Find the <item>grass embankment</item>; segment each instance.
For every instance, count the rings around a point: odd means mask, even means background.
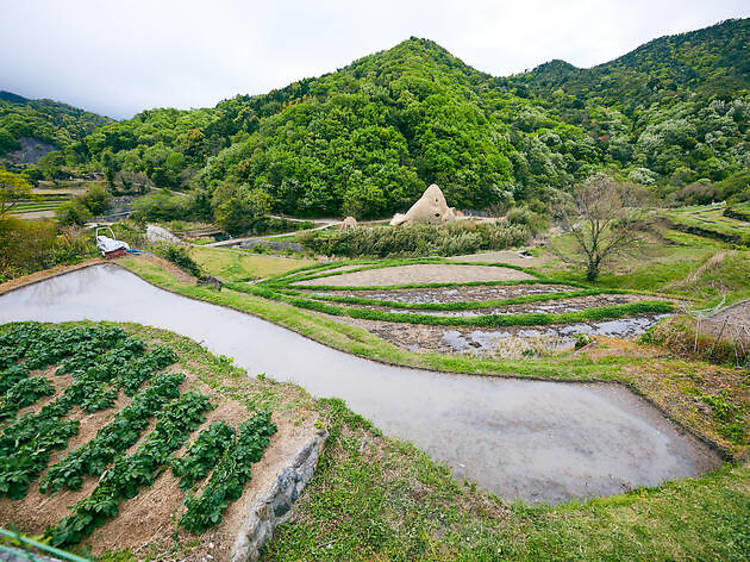
[[[12,209],[12,214],[19,214],[42,211],[55,210],[64,202],[72,199],[72,194],[66,193],[44,193],[34,192],[34,199],[19,201]]]
[[[463,266],[485,266],[512,269],[534,277],[523,281],[527,283],[560,283],[557,279],[541,276],[531,269],[500,263],[468,263],[452,261],[439,258],[413,260],[384,260],[377,262],[348,262],[349,267],[341,271],[341,263],[316,265],[273,278],[253,286],[240,283],[231,283],[227,287],[239,292],[245,292],[298,307],[335,316],[400,323],[448,326],[477,326],[488,327],[545,325],[620,318],[637,314],[655,314],[672,312],[675,304],[665,301],[650,301],[591,308],[572,312],[556,313],[537,313],[493,314],[470,316],[445,316],[411,313],[401,313],[328,304],[326,297],[320,298],[298,290],[303,286],[291,284],[302,280],[312,281],[342,274],[416,264],[441,264],[459,268]],[[494,282],[490,281],[465,283],[433,283],[401,285],[384,287],[337,287],[341,289],[355,290],[446,286],[498,284],[507,285],[508,281]],[[492,306],[486,302],[461,302],[444,309],[441,305],[426,305],[422,310],[464,310]],[[544,300],[545,296],[533,295],[518,302],[532,302]],[[323,290],[336,286],[316,285],[306,285],[306,289]],[[591,288],[580,291],[576,296],[583,294],[598,294],[602,292]],[[350,303],[367,300],[354,298],[342,301]],[[421,308],[411,307],[398,303],[399,308]],[[558,299],[571,295],[558,294]],[[328,298],[342,302],[339,297]]]
[[[227,285],[230,289],[240,292],[246,292],[268,299],[286,303],[297,307],[337,316],[347,316],[353,318],[401,323],[447,326],[471,326],[492,327],[515,326],[534,326],[620,318],[640,314],[651,314],[668,313],[674,310],[673,303],[665,301],[651,301],[593,308],[573,312],[555,313],[534,313],[494,314],[470,316],[441,316],[411,313],[395,313],[384,311],[332,305],[312,299],[300,298],[258,286],[251,286],[239,283],[232,283]]]
[[[739,220],[725,214],[727,208],[725,204],[716,206],[695,206],[672,209],[662,211],[662,215],[672,222],[677,229],[703,236],[712,237],[725,242],[750,246],[750,224],[743,220]],[[737,211],[740,215],[746,207],[739,206]],[[729,215],[733,214],[730,209]]]
[[[719,445],[727,453],[736,457],[743,454],[747,446],[746,439],[722,428],[727,422],[722,419],[719,407],[713,408],[700,398],[698,394],[719,395],[724,388],[729,391],[727,401],[740,412],[740,423],[748,427],[747,381],[740,371],[698,362],[681,361],[660,357],[664,350],[629,344],[621,350],[604,350],[600,353],[566,353],[558,356],[519,360],[486,359],[463,355],[445,355],[438,353],[414,353],[397,347],[363,329],[340,323],[326,316],[309,312],[290,305],[231,290],[217,291],[182,282],[155,265],[134,257],[129,257],[120,263],[152,284],[179,294],[256,315],[297,332],[328,346],[365,358],[386,363],[441,371],[485,375],[511,376],[573,381],[609,381],[622,383],[649,399],[675,419]]]
[[[695,308],[714,306],[724,297],[727,304],[750,297],[750,251],[713,239],[659,227],[657,231],[642,245],[628,254],[615,257],[593,286],[601,288],[657,292],[695,301]],[[555,277],[564,282],[584,282],[581,272],[570,269],[558,259],[552,258],[539,268],[542,275]],[[553,244],[563,250],[570,250],[573,242],[570,236],[564,236],[554,239]]]
[[[342,401],[331,399],[312,400],[300,387],[267,379],[250,380],[226,358],[216,357],[191,340],[166,331],[132,324],[117,324],[133,334],[175,350],[179,357],[179,370],[193,374],[214,391],[251,406],[283,411],[291,418],[317,415],[330,434],[315,475],[297,502],[291,521],[281,526],[262,554],[264,560],[390,560],[605,559],[650,560],[659,559],[744,560],[750,546],[746,517],[750,506],[750,468],[730,465],[697,479],[688,478],[649,489],[638,489],[622,495],[553,507],[510,504],[468,482],[456,482],[447,468],[409,444],[383,436],[370,422],[348,410]],[[138,543],[138,549],[124,548],[116,542],[109,543],[110,552],[99,558],[103,561],[129,562],[138,559],[197,559],[220,554],[210,546],[215,537],[209,533],[190,541],[181,532],[169,535],[162,542]],[[71,323],[86,327],[92,323]]]
[[[401,309],[441,311],[456,311],[509,306],[521,304],[541,303],[571,298],[604,294],[623,294],[628,292],[615,289],[604,290],[592,289],[585,289],[563,292],[557,292],[527,295],[511,298],[495,300],[444,302],[407,302],[368,298],[317,294],[313,295],[305,292],[288,288],[280,291],[284,294],[299,297],[309,297],[316,300],[365,306],[377,306]]]
[[[192,247],[190,251],[191,256],[203,270],[226,281],[242,282],[285,273],[313,263],[308,260],[259,255],[248,251],[233,249]]]
[[[746,515],[750,509],[750,469],[733,465],[699,479],[690,478],[649,489],[638,489],[623,495],[556,507],[531,507],[518,503],[510,505],[470,484],[459,484],[444,467],[433,462],[426,454],[409,445],[383,437],[366,420],[346,410],[341,401],[324,401],[326,426],[332,431],[317,471],[288,523],[282,526],[264,554],[264,560],[536,560],[559,559],[626,560],[745,560],[750,544]]]

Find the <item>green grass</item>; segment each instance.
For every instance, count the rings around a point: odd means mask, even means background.
[[[693,206],[661,211],[662,215],[666,217],[680,229],[697,229],[693,232],[706,236],[714,236],[722,240],[742,244],[746,246],[750,245],[750,226],[746,222],[737,220],[723,215],[726,206]]]
[[[18,214],[43,211],[54,210],[67,200],[71,199],[72,194],[60,193],[38,193],[34,192],[34,199],[23,200],[14,205],[11,213]]]
[[[316,300],[367,306],[377,306],[413,310],[452,311],[468,310],[499,307],[523,304],[554,301],[564,299],[605,294],[622,294],[627,292],[622,290],[614,289],[586,289],[564,292],[534,294],[499,300],[420,303],[416,302],[406,302],[357,297],[312,294],[307,292],[291,289],[280,289],[279,292],[292,296],[305,297]]]
[[[412,353],[395,346],[361,328],[346,325],[320,315],[286,304],[269,300],[247,293],[228,290],[216,291],[208,288],[181,282],[154,264],[131,256],[119,262],[128,269],[154,285],[182,295],[256,315],[293,330],[331,347],[380,362],[445,371],[479,374],[509,374],[532,377],[551,377],[569,380],[594,380],[598,378],[617,379],[621,365],[628,361],[617,358],[605,358],[598,360],[591,360],[577,356],[566,356],[538,359],[533,361],[519,360],[480,359],[468,356],[455,356],[436,353]]]
[[[645,291],[656,294],[670,295],[676,298],[694,300],[697,308],[713,306],[725,295],[727,304],[750,297],[750,251],[713,239],[664,228],[659,228],[660,235],[628,255],[618,257],[604,270],[594,286],[604,289],[617,289],[631,291]],[[539,268],[544,276],[553,276],[564,282],[583,283],[584,277],[583,272],[568,268],[558,260],[553,259]],[[732,256],[699,275],[697,279],[691,279],[691,275],[697,271],[713,257],[724,252],[729,252]],[[565,236],[555,239],[555,245],[561,247],[571,247],[570,237]]]
[[[262,560],[537,560],[566,559],[599,560],[746,560],[750,545],[747,515],[750,511],[750,467],[726,463],[720,470],[695,478],[687,478],[610,497],[556,506],[533,506],[507,502],[469,482],[460,482],[451,476],[449,469],[412,445],[384,436],[370,421],[350,411],[340,399],[312,399],[301,387],[260,378],[250,381],[244,371],[233,366],[230,358],[214,356],[190,339],[163,330],[132,324],[116,324],[139,336],[168,346],[178,352],[180,369],[191,372],[216,392],[227,393],[249,406],[261,405],[288,412],[291,417],[316,415],[330,434],[314,475],[296,503],[292,518],[280,527],[263,552]],[[186,559],[206,548],[213,536],[192,537],[173,534],[173,539],[159,544],[144,544],[137,554],[110,544],[112,551],[98,558],[103,561]],[[150,272],[151,281],[157,280],[158,270]]]
[[[263,560],[559,560],[746,560],[750,547],[750,528],[746,525],[750,504],[748,489],[750,469],[733,465],[698,479],[687,479],[608,498],[553,507],[532,507],[518,503],[510,505],[468,483],[462,484],[451,477],[449,471],[412,446],[382,437],[366,420],[348,411],[339,400],[320,401],[327,409],[326,422],[331,434],[317,469],[290,522],[282,526],[264,553]]]
[[[241,250],[215,248],[193,247],[190,251],[190,255],[204,271],[225,281],[248,281],[282,274],[310,264],[309,260],[294,259],[260,255]]]
[[[499,281],[459,283],[432,283],[399,285],[384,287],[341,287],[321,285],[305,286],[308,290],[329,290],[335,287],[341,290],[386,290],[394,288],[466,286],[479,285],[505,285],[521,283],[560,283],[558,279],[541,276],[534,270],[504,263],[456,262],[438,258],[365,260],[319,264],[280,275],[252,286],[241,283],[231,283],[226,285],[233,290],[253,294],[268,299],[286,303],[297,307],[332,315],[379,321],[429,325],[458,326],[483,326],[487,327],[544,325],[619,318],[635,314],[672,312],[675,304],[664,301],[652,301],[592,308],[573,312],[555,313],[535,313],[491,314],[471,316],[446,316],[410,313],[402,313],[327,304],[333,302],[382,306],[392,303],[395,308],[425,310],[466,310],[493,306],[492,302],[463,302],[446,305],[436,304],[416,305],[351,297],[335,297],[317,296],[297,290],[302,286],[292,284],[301,281],[312,281],[346,273],[416,264],[444,264],[459,268],[465,265],[475,265],[513,269],[526,273],[535,278],[522,281]],[[534,295],[501,301],[493,301],[503,305],[559,299],[587,294],[598,294],[603,291],[588,287],[572,294]],[[342,271],[336,269],[344,265],[355,266]],[[584,285],[571,283],[577,287]]]
[[[745,404],[747,393],[733,370],[725,370],[702,363],[679,360],[654,359],[636,352],[604,354],[592,357],[587,354],[569,353],[554,356],[520,360],[483,358],[470,355],[450,355],[432,352],[414,353],[391,344],[363,329],[338,322],[333,319],[286,304],[231,290],[218,291],[181,282],[155,265],[130,256],[120,263],[152,284],[179,294],[255,315],[311,338],[323,344],[361,357],[385,363],[438,371],[485,375],[496,375],[572,381],[604,381],[619,382],[652,400],[676,419],[712,440],[730,456],[741,455],[746,446],[723,439],[719,431],[721,424],[716,415],[694,399],[694,392],[714,392],[717,383],[737,389],[731,398],[738,404]],[[687,392],[685,381],[690,381],[692,391]]]

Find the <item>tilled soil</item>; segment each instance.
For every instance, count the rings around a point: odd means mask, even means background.
[[[179,536],[181,542],[191,542],[196,538],[175,525],[177,518],[185,509],[182,504],[186,494],[178,488],[178,481],[167,467],[151,486],[141,490],[136,497],[120,503],[118,517],[109,520],[84,541],[96,555],[111,549],[130,549],[141,560],[155,551],[166,552],[175,545],[175,537]],[[220,524],[197,537],[197,545],[181,553],[180,559],[189,560],[229,560],[232,548],[252,505],[263,496],[282,470],[291,464],[295,456],[316,433],[315,416],[300,417],[299,411],[286,412],[280,408],[271,418],[278,428],[260,462],[253,465],[252,479],[245,485],[241,498],[229,505]],[[99,478],[86,476],[81,491],[62,490],[51,496],[40,493],[38,480],[32,484],[25,498],[18,500],[0,499],[0,525],[7,528],[11,523],[29,535],[41,534],[49,526],[54,525],[71,512],[71,506],[90,495],[96,487]],[[187,377],[180,390],[196,389],[212,396],[212,402],[217,408],[206,413],[206,421],[190,436],[190,442],[213,422],[224,420],[235,427],[249,416],[248,408],[241,403],[216,394],[193,374],[187,373]],[[117,411],[131,402],[121,392],[114,407],[88,415],[75,406],[67,417],[81,421],[79,434],[69,439],[67,451],[83,445],[96,435],[99,429],[111,421]],[[71,375],[55,376],[51,367],[45,373],[59,392],[72,381]],[[156,421],[152,419],[147,430],[143,431],[140,440],[125,453],[132,454],[153,428]],[[53,451],[48,467],[59,461],[66,452]],[[40,407],[38,403],[23,411],[35,411]],[[167,370],[183,370],[174,365]],[[184,445],[177,454],[184,454]]]
[[[381,306],[364,306],[350,305],[354,307],[398,313],[409,313],[448,316],[460,316],[467,317],[496,314],[541,313],[559,313],[572,312],[601,307],[641,302],[645,300],[658,300],[654,297],[628,294],[604,294],[600,295],[592,295],[542,302],[525,303],[498,307],[486,307],[467,310],[427,310],[392,308]]]
[[[481,286],[464,286],[432,288],[376,290],[346,291],[348,290],[335,291],[335,293],[315,292],[311,294],[366,298],[407,303],[444,303],[500,300],[532,295],[575,291],[578,288],[569,286],[536,283],[532,284]],[[318,284],[329,284],[322,282]]]
[[[535,279],[531,275],[514,269],[500,267],[488,266],[433,264],[413,264],[408,265],[351,272],[324,278],[306,280],[293,284],[297,286],[313,285],[348,286],[382,286],[431,283],[463,283],[475,281],[510,281]]]
[[[363,328],[397,346],[412,351],[425,351],[447,353],[467,353],[490,357],[498,356],[513,357],[523,355],[524,349],[536,354],[546,351],[560,351],[574,348],[577,334],[602,335],[612,337],[636,337],[665,315],[644,315],[638,317],[592,322],[584,322],[573,324],[554,324],[543,326],[511,326],[492,329],[461,326],[439,326],[396,323],[339,317],[330,317],[337,321]]]

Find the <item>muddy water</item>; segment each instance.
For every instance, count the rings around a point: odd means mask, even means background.
[[[668,479],[699,474],[720,464],[718,457],[698,441],[682,433],[645,402],[619,386],[573,384],[449,375],[382,365],[332,350],[290,331],[245,314],[177,296],[151,286],[133,274],[110,264],[76,271],[0,296],[0,323],[19,320],[62,321],[83,319],[138,322],[174,331],[204,343],[211,351],[236,358],[236,363],[255,374],[263,372],[276,379],[298,383],[317,396],[336,396],[345,399],[353,410],[369,418],[387,434],[410,441],[451,466],[458,477],[466,476],[507,499],[552,502],[618,493],[635,486],[654,485]]]

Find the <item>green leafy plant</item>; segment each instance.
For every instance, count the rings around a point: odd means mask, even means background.
[[[187,509],[179,518],[179,524],[190,532],[199,533],[221,522],[224,511],[231,502],[236,500],[241,496],[244,485],[251,477],[251,464],[259,461],[277,428],[270,420],[272,414],[266,410],[258,413],[238,427],[238,437],[234,447],[227,448],[200,495],[189,494],[183,503]]]
[[[235,444],[235,430],[223,420],[211,425],[199,434],[197,438],[188,448],[184,456],[175,459],[172,463],[172,471],[175,477],[180,478],[179,485],[182,490],[187,490],[193,488],[195,484],[205,478],[213,468],[228,448]]]

